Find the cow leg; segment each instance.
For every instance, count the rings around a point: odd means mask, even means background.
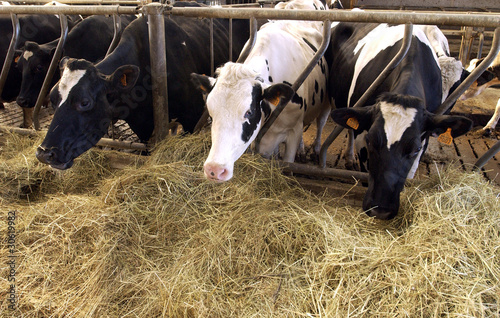
[[[352,129],[349,129],[348,134],[348,141],[347,148],[344,153],[345,162],[346,169],[351,170],[359,170],[359,168],[355,161],[354,146],[354,133]]]
[[[483,129],[486,135],[487,134],[491,134],[492,130],[494,130],[500,118],[500,98],[497,103],[495,111],[492,117]]]
[[[310,155],[313,162],[319,163],[319,155],[321,148],[321,138],[323,129],[328,119],[332,109],[328,104],[328,107],[324,107],[323,111],[322,112],[316,119],[316,124],[317,128],[316,132],[316,136],[314,141],[313,146],[314,153]]]
[[[33,126],[33,108],[22,108],[23,112],[23,123],[19,126],[22,128],[32,128]]]

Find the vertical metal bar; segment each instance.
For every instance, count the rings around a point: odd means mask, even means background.
[[[482,56],[482,52],[484,44],[484,29],[483,27],[479,35],[479,41],[478,48],[477,59],[480,59]]]
[[[16,14],[11,13],[12,26],[13,28],[12,37],[10,43],[1,72],[0,77],[0,97],[2,94],[3,90],[14,56],[19,36],[20,28],[19,20]]]
[[[405,25],[404,35],[403,38],[403,42],[399,51],[384,69],[356,103],[353,107],[362,107],[373,93],[394,69],[403,59],[406,55],[408,51],[411,44],[413,29],[413,25],[410,23]],[[327,138],[323,144],[320,151],[320,167],[325,168],[326,164],[327,151],[332,142],[337,138],[344,128],[338,125]]]
[[[249,19],[250,21],[250,34],[249,39],[245,45],[236,62],[238,63],[242,63],[245,61],[249,54],[255,44],[257,36],[257,23],[256,18],[253,17]]]
[[[449,95],[445,101],[439,106],[435,113],[436,114],[441,115],[448,111],[448,110],[465,91],[470,87],[473,82],[477,80],[482,73],[486,70],[496,57],[499,53],[500,49],[500,27],[497,27],[494,32],[493,40],[492,42],[490,51],[483,61],[477,66],[457,88],[453,93]]]
[[[233,20],[231,17],[229,20],[229,61],[233,61],[233,51],[232,53],[233,47]]]
[[[34,107],[33,116],[33,124],[35,129],[38,130],[40,129],[39,119],[39,115],[40,109],[46,96],[51,84],[53,76],[55,71],[58,66],[62,53],[63,47],[67,37],[68,31],[68,27],[67,16],[62,13],[59,17],[60,21],[61,35],[53,57],[50,64],[48,71],[46,75],[41,89]]]
[[[215,63],[214,61],[215,57],[214,56],[214,19],[212,18],[210,18],[210,53],[211,71],[211,75],[213,78],[214,74]]]
[[[324,21],[323,30],[323,39],[320,47],[315,54],[311,60],[298,77],[292,86],[295,93],[300,87],[304,81],[317,64],[324,54],[329,44],[331,35],[331,21]],[[285,107],[288,103],[279,103],[268,119],[263,125],[256,137],[255,142],[255,151],[259,153],[260,143],[261,139],[269,129],[274,122]]]
[[[151,140],[156,143],[164,139],[168,134],[168,125],[169,121],[168,108],[167,71],[166,49],[165,40],[165,23],[163,14],[164,8],[160,3],[152,3],[143,7],[148,18],[148,26],[150,53],[150,61],[152,81],[153,106],[154,110],[154,132]]]
[[[110,54],[111,54],[118,44],[122,31],[121,16],[116,14],[113,15],[114,33],[113,38],[111,43],[107,51],[106,56]]]

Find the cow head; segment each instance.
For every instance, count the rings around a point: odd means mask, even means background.
[[[369,175],[368,188],[363,201],[363,208],[369,216],[373,216],[381,219],[390,219],[396,216],[399,208],[400,194],[403,188],[408,174],[415,161],[419,158],[425,147],[424,142],[430,135],[448,133],[450,139],[464,134],[471,129],[472,123],[469,119],[460,116],[436,115],[426,111],[422,100],[411,96],[385,93],[377,101],[375,105],[357,108],[346,108],[334,110],[331,115],[335,122],[347,128],[352,128],[358,136],[363,138],[367,149],[357,149],[360,156],[367,155]]]
[[[206,101],[207,108],[212,120],[211,134],[212,140],[212,146],[204,165],[205,177],[217,181],[226,181],[232,178],[234,163],[245,151],[256,137],[264,120],[270,113],[272,108],[280,102],[288,103],[293,94],[293,90],[289,85],[283,84],[268,85],[260,78],[258,74],[245,65],[234,63],[227,63],[217,70],[217,79],[202,75],[192,74],[193,83],[208,94]]]
[[[22,73],[22,81],[20,91],[16,101],[18,105],[24,108],[30,108],[34,107],[43,83],[54,53],[55,48],[49,48],[43,45],[41,46],[34,42],[26,41],[24,49],[21,53],[17,62],[18,67]]]
[[[74,159],[97,143],[102,136],[107,132],[108,127],[115,115],[115,110],[108,100],[108,94],[123,92],[133,87],[139,75],[139,67],[132,65],[118,67],[112,75],[105,75],[99,72],[93,64],[85,60],[63,58],[60,63],[62,74],[60,81],[55,85],[50,94],[51,101],[56,110],[55,114],[43,141],[36,151],[36,156],[40,161],[58,169],[66,169],[72,166]]]

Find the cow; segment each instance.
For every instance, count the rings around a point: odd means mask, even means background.
[[[368,215],[380,219],[392,219],[397,215],[400,203],[400,194],[408,176],[414,172],[422,154],[425,150],[429,136],[442,134],[441,140],[451,143],[452,139],[468,132],[472,126],[472,122],[465,117],[433,114],[444,99],[443,84],[436,46],[431,44],[424,29],[420,27],[414,27],[411,45],[405,57],[361,107],[352,107],[400,49],[404,32],[404,25],[349,23],[339,23],[332,30],[330,47],[327,53],[331,59],[329,94],[334,100],[336,108],[331,115],[335,122],[346,128],[353,129],[359,158],[362,163],[366,161],[367,167],[361,165],[362,170],[369,172],[368,188],[363,200],[363,208]]]
[[[463,101],[476,96],[482,93],[487,88],[492,86],[496,86],[500,85],[500,54],[497,55],[488,68],[471,86],[465,93],[461,95],[459,99]],[[498,101],[493,115],[486,125],[483,128],[483,133],[486,135],[490,135],[495,128],[500,118],[500,98]],[[469,64],[467,71],[471,72],[485,59],[473,59]]]
[[[86,18],[69,32],[65,41],[62,54],[69,57],[86,59],[91,62],[96,62],[103,59],[113,39],[114,31],[114,25],[113,18],[109,16],[94,15]],[[44,44],[40,44],[30,41],[25,42],[24,49],[18,52],[18,56],[17,65],[22,74],[22,80],[20,90],[16,100],[17,104],[23,108],[30,108],[34,107],[36,102],[59,41],[59,38],[50,42]],[[122,30],[132,21],[136,18],[134,15],[123,15],[120,20]],[[58,71],[53,75],[51,87],[60,79]],[[25,118],[23,126],[27,128],[31,126],[31,117]]]
[[[196,74],[192,75],[193,80],[208,93],[206,100],[207,108],[212,119],[211,135],[212,143],[209,154],[204,164],[204,173],[207,178],[219,182],[227,181],[232,178],[235,162],[249,147],[256,137],[266,119],[279,103],[288,103],[276,120],[261,140],[260,153],[265,157],[271,157],[281,143],[285,143],[284,161],[293,162],[301,141],[304,124],[308,124],[317,119],[318,131],[314,145],[314,150],[319,153],[321,131],[331,109],[326,93],[327,72],[328,66],[324,58],[321,59],[296,93],[291,89],[291,85],[297,78],[316,52],[322,40],[321,22],[297,21],[270,21],[261,27],[257,33],[256,42],[248,57],[241,63],[227,63],[216,71],[217,78]],[[309,1],[309,6],[313,5],[323,11],[325,7],[320,1]]]
[[[132,22],[124,31],[117,47],[113,52],[97,64],[81,59],[63,58],[60,64],[62,75],[59,83],[54,86],[50,93],[50,101],[56,108],[55,114],[43,141],[36,151],[36,156],[40,161],[58,169],[66,169],[72,166],[74,159],[94,145],[105,134],[110,123],[117,119],[124,119],[141,141],[146,142],[151,136],[154,129],[148,27],[147,17],[140,17]],[[165,25],[169,118],[176,118],[186,133],[192,132],[204,109],[203,95],[191,83],[189,77],[192,72],[210,73],[210,19],[196,19],[177,16],[164,18]],[[229,51],[228,29],[229,19],[214,19],[214,62],[216,66],[228,61]],[[233,39],[233,57],[238,55],[249,36],[249,20],[233,20],[233,32],[237,35]]]

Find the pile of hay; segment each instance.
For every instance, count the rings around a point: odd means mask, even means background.
[[[33,155],[38,140],[8,135],[7,142],[20,146],[11,153],[6,145],[0,153],[2,211],[16,210],[16,282],[17,308],[15,312],[7,310],[8,269],[3,266],[0,283],[1,316],[50,317],[423,317],[498,317],[500,313],[500,189],[484,181],[480,175],[449,171],[407,188],[402,195],[400,216],[390,222],[373,220],[357,209],[346,206],[340,199],[310,194],[274,167],[253,156],[245,155],[238,161],[234,180],[219,185],[205,180],[201,166],[209,148],[209,135],[183,137],[176,137],[163,142],[143,164],[118,171],[109,168],[108,152],[90,150],[70,171],[60,174],[36,162]],[[38,184],[37,189],[20,190],[27,184]],[[5,261],[8,251],[2,246],[1,257]],[[6,232],[6,221],[1,221],[0,231]]]

